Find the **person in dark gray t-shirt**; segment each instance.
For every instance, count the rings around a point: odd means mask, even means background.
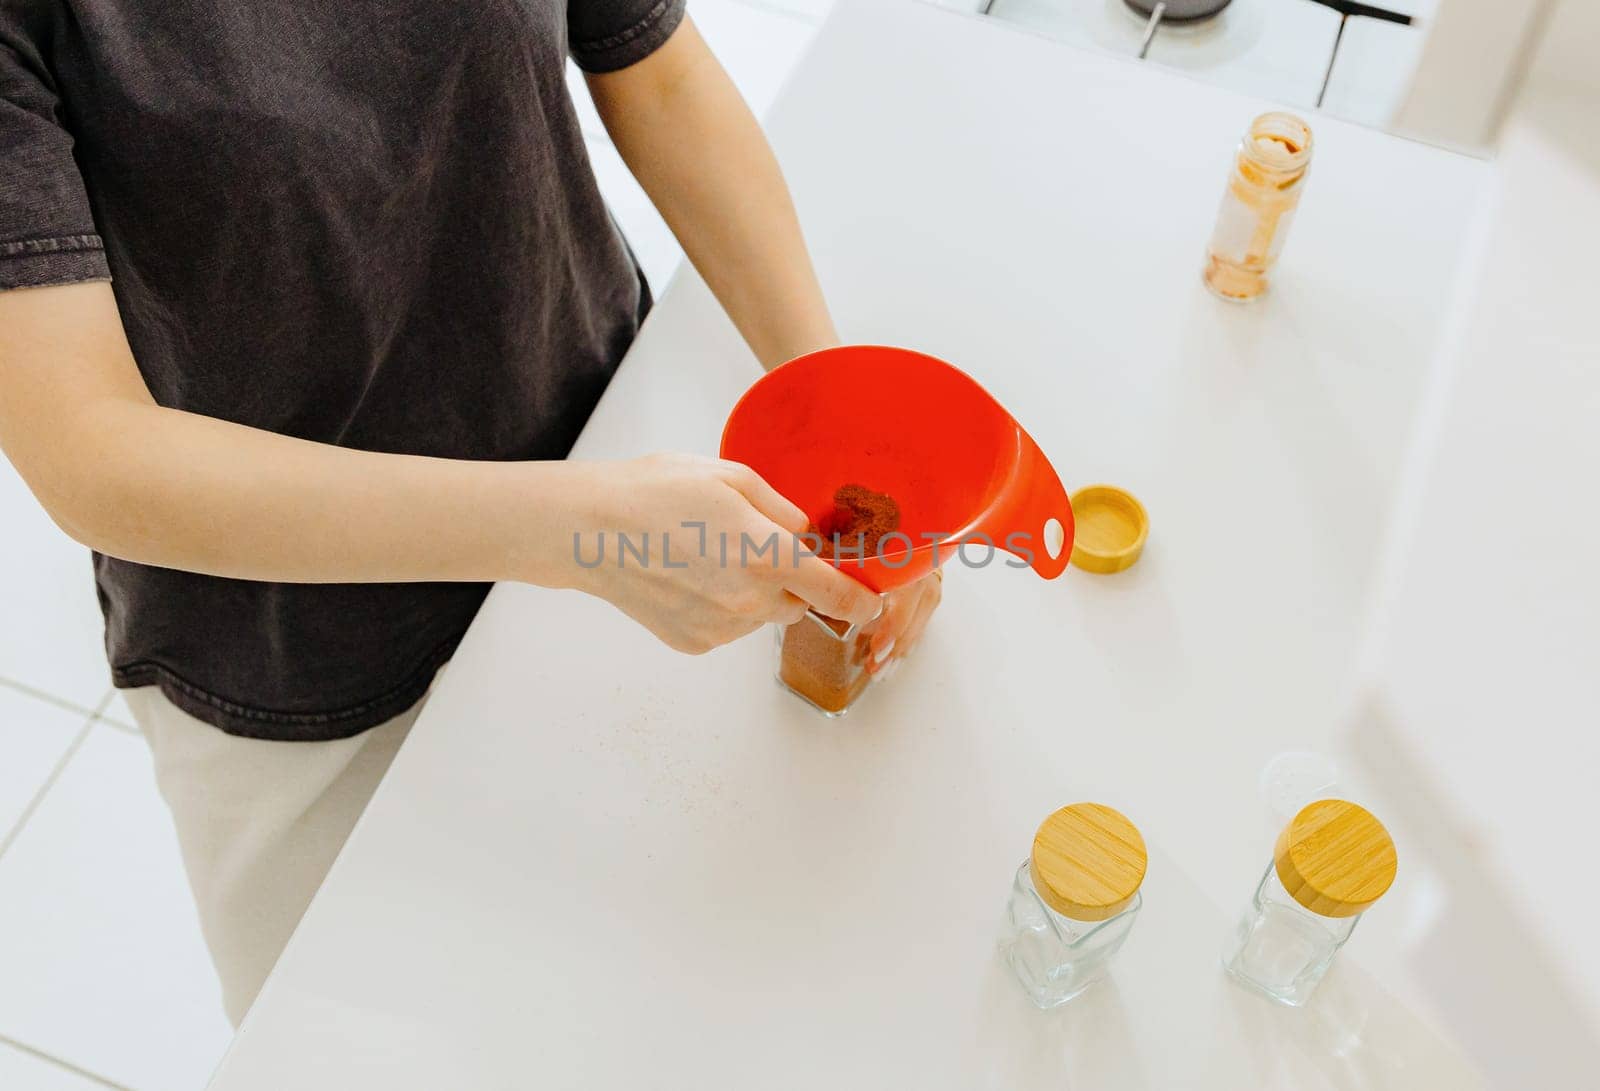
[[[569,55],[582,69],[613,142],[764,366],[837,341],[782,179],[757,125],[676,0],[348,0],[328,5],[285,0],[0,0],[0,445],[59,526],[92,549],[113,677],[147,729],[235,1016],[259,982],[259,965],[229,977],[226,933],[251,899],[286,899],[272,927],[238,942],[274,954],[349,826],[305,801],[284,818],[280,846],[307,875],[288,883],[270,860],[228,861],[298,776],[287,763],[336,752],[353,769],[360,735],[410,716],[496,579],[579,589],[609,601],[677,649],[699,652],[815,607],[835,617],[864,621],[879,610],[879,598],[824,562],[742,569],[691,556],[685,569],[577,565],[573,534],[656,531],[694,520],[735,537],[804,530],[806,516],[743,466],[665,454],[612,463],[562,462],[646,315],[650,293],[598,192],[564,74]],[[904,653],[937,600],[937,580],[892,628]],[[346,786],[355,817],[386,762],[367,761],[366,781]],[[222,873],[257,875],[234,890],[213,887]],[[300,746],[292,760],[244,744]]]

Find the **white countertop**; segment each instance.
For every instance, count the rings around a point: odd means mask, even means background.
[[[844,336],[931,351],[972,372],[1019,416],[1071,487],[1105,479],[1135,491],[1152,515],[1151,541],[1139,566],[1114,578],[1070,572],[1053,584],[1002,566],[950,574],[944,606],[917,657],[841,722],[825,721],[773,684],[771,638],[753,638],[698,659],[673,654],[600,601],[516,585],[495,589],[213,1081],[218,1091],[336,1088],[1149,1088],[1473,1087],[1468,1062],[1412,995],[1399,964],[1428,893],[1400,828],[1401,880],[1366,920],[1310,1009],[1281,1010],[1229,984],[1216,965],[1223,932],[1247,900],[1270,851],[1274,820],[1257,794],[1257,773],[1280,750],[1335,748],[1348,706],[1408,439],[1431,359],[1446,343],[1464,235],[1479,214],[1485,164],[1330,119],[1315,119],[1318,155],[1272,298],[1254,308],[1225,305],[1204,292],[1198,271],[1234,142],[1264,103],[906,0],[869,0],[836,11],[768,121]],[[1010,878],[1040,817],[1077,798],[1111,802],[1141,825],[1153,854],[1142,914],[1108,984],[1043,1016],[1027,1005],[992,949]],[[714,452],[724,414],[758,371],[699,279],[686,270],[665,294],[578,445],[576,458],[616,457],[669,448]]]

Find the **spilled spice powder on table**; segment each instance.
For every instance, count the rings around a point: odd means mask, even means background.
[[[784,684],[828,713],[843,712],[872,680],[865,663],[877,620],[862,627],[847,640],[842,638],[849,628],[849,623],[812,614],[784,629],[778,677]],[[823,538],[817,555],[833,559],[836,551],[846,559],[875,556],[884,537],[899,530],[900,508],[892,497],[857,484],[845,484],[835,491],[832,510],[808,530]]]

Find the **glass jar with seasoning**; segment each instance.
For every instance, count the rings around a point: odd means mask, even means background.
[[[1029,858],[1017,870],[1000,940],[1003,953],[1031,1000],[1041,1008],[1050,1008],[1070,1000],[1107,974],[1111,959],[1121,947],[1142,904],[1141,888],[1147,865],[1146,846],[1138,830],[1123,814],[1103,804],[1077,803],[1054,812],[1038,827]]]
[[[777,626],[777,678],[782,685],[829,717],[843,716],[877,678],[883,677],[887,659],[893,645],[882,647],[875,654],[872,649],[873,639],[904,598],[920,594],[921,581],[883,594],[883,608],[876,619],[864,625],[852,627],[848,622],[829,618],[810,609],[798,623]],[[925,579],[942,578],[937,573]]]
[[[1216,295],[1231,301],[1246,302],[1260,297],[1268,288],[1268,273],[1280,254],[1301,193],[1312,155],[1312,135],[1309,126],[1295,115],[1275,111],[1257,116],[1239,145],[1208,251],[1203,280]]]
[[[1365,809],[1346,800],[1328,799],[1307,804],[1284,828],[1250,906],[1225,955],[1225,967],[1237,980],[1283,1004],[1297,1007],[1305,1004],[1352,933],[1362,913],[1386,892],[1396,876],[1397,858],[1394,843],[1384,826]]]

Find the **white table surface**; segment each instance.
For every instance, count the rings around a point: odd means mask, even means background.
[[[217,1091],[450,1088],[1471,1088],[1476,1079],[1456,1044],[1410,1004],[1389,952],[1404,950],[1415,892],[1403,835],[1397,887],[1368,918],[1310,1009],[1279,1009],[1231,985],[1216,967],[1222,933],[1247,900],[1269,852],[1274,822],[1257,793],[1257,772],[1278,751],[1332,746],[1348,700],[1411,424],[1431,358],[1445,342],[1464,230],[1479,213],[1485,165],[1333,119],[1316,119],[1317,159],[1272,298],[1257,307],[1226,306],[1205,293],[1197,274],[1234,142],[1262,102],[906,0],[841,4],[769,120],[844,336],[933,352],[971,371],[1020,416],[1070,486],[1108,479],[1140,495],[1154,523],[1143,562],[1115,578],[1070,572],[1053,584],[1002,566],[949,575],[945,604],[918,656],[842,721],[826,722],[776,687],[765,635],[696,659],[671,653],[602,602],[518,585],[495,589],[218,1071]],[[1078,798],[1111,802],[1136,820],[1152,849],[1145,908],[1110,982],[1048,1015],[1028,1006],[993,951],[1009,880],[1040,817]],[[699,279],[687,271],[666,292],[578,445],[577,458],[619,457],[664,448],[714,451],[726,411],[758,371]]]
[[[1404,789],[1411,811],[1425,817],[1440,909],[1410,961],[1423,991],[1459,998],[1444,1015],[1465,1036],[1489,1022],[1484,1065],[1501,1087],[1587,1087],[1600,1069],[1600,940],[1592,908],[1600,898],[1600,871],[1570,864],[1593,856],[1595,774],[1600,768],[1600,575],[1600,507],[1593,502],[1600,476],[1600,325],[1594,319],[1600,227],[1600,147],[1594,139],[1600,75],[1581,63],[1565,71],[1591,73],[1587,95],[1573,82],[1551,79],[1538,69],[1500,139],[1496,167],[1497,213],[1482,246],[1481,273],[1453,363],[1430,393],[1406,476],[1404,518],[1389,551],[1388,595],[1368,654],[1372,675],[1357,732],[1360,748],[1384,756],[1384,774]],[[1600,33],[1600,8],[1564,8]],[[1469,961],[1458,956],[1473,936],[1486,938]],[[1551,43],[1569,42],[1553,22]]]

